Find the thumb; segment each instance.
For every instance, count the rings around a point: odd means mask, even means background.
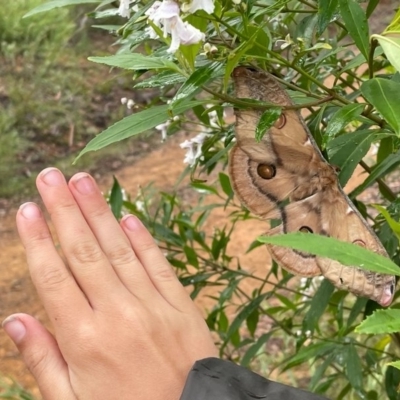
[[[34,318],[26,314],[13,314],[3,321],[2,326],[7,334],[15,344],[21,354],[25,364],[36,380],[44,400],[64,399],[67,400],[76,400],[69,381],[68,367],[62,356],[57,343],[52,334],[38,321]]]

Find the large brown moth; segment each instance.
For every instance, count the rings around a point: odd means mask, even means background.
[[[235,133],[237,142],[230,154],[230,174],[233,187],[241,202],[253,213],[266,219],[277,219],[281,221],[280,225],[267,231],[268,235],[300,231],[325,235],[362,246],[382,255],[388,255],[370,227],[343,191],[338,182],[336,171],[323,157],[300,114],[292,109],[282,109],[282,114],[273,126],[264,135],[260,143],[255,140],[255,130],[262,113],[259,109],[235,109],[236,121]],[[336,261],[314,256],[278,246],[268,245],[272,258],[280,265],[294,274],[311,277],[321,274],[337,287],[374,300],[387,307],[392,301],[395,285],[395,276],[374,273],[355,267],[345,266]],[[234,71],[233,75],[236,97],[254,99],[282,106],[294,105],[289,96],[273,76],[265,72],[238,66]]]

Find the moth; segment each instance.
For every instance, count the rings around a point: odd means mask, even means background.
[[[299,231],[329,236],[364,247],[387,257],[386,251],[370,227],[344,192],[339,184],[336,171],[324,158],[298,111],[290,109],[282,109],[281,115],[275,123],[264,135],[259,144],[255,139],[255,130],[262,113],[259,109],[235,109],[236,122],[235,133],[237,142],[230,153],[229,171],[234,190],[241,202],[253,213],[263,218],[280,220],[280,224],[268,231],[267,236]],[[273,259],[281,266],[294,274],[309,277],[322,275],[330,281],[338,288],[348,290],[356,295],[370,298],[383,306],[388,306],[393,298],[395,283],[394,276],[381,274],[343,265],[336,261],[273,245],[267,245]],[[254,99],[282,106],[294,105],[289,96],[272,75],[266,72],[238,66],[232,73],[237,98]]]

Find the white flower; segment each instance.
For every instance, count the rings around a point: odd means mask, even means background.
[[[145,211],[144,202],[139,200],[138,199],[135,203],[136,207],[139,212],[143,212]]]
[[[126,97],[122,97],[124,98],[121,98],[120,102],[121,100],[121,104],[126,104],[128,100]]]
[[[122,17],[129,18],[130,16],[130,2],[131,4],[132,0],[120,0],[120,4],[118,10],[118,14]]]
[[[210,124],[211,127],[215,128],[219,127],[218,121],[219,122],[217,111],[214,109],[208,113]],[[209,109],[213,107],[215,105],[211,104],[207,104],[206,108]]]
[[[171,121],[169,120],[165,122],[165,123],[157,125],[155,128],[156,129],[160,131],[161,131],[161,137],[162,141],[165,141],[167,137],[167,132],[169,124],[170,126]]]
[[[201,149],[205,139],[209,136],[206,132],[202,132],[195,137],[189,140],[185,140],[185,141],[179,145],[183,149],[187,149],[184,160],[183,162],[188,164],[192,167],[195,163],[202,155],[202,151]]]
[[[146,16],[150,17],[154,15],[154,14],[161,5],[162,4],[161,1],[156,0],[152,5],[145,13]]]
[[[171,43],[168,52],[172,53],[176,52],[181,44],[187,45],[197,43],[204,39],[204,34],[196,28],[188,23],[183,21],[179,16],[180,12],[179,6],[174,0],[165,0],[161,3],[157,1],[153,5],[146,13],[149,19],[153,21],[155,25],[163,29],[164,38],[169,34],[171,35]]]
[[[214,5],[214,1],[212,0],[193,0],[189,3],[184,3],[182,7],[182,12],[192,13],[196,12],[198,10],[203,10],[209,14],[213,14],[215,6]]]
[[[216,110],[212,110],[214,111],[210,111],[208,114],[210,122],[210,126],[215,128],[219,127],[218,120],[218,116]]]
[[[171,19],[179,17],[180,13],[179,5],[173,0],[165,0],[161,3],[157,0],[150,9],[146,13],[151,20],[158,26],[164,25],[168,25]]]
[[[178,50],[180,44],[187,45],[197,43],[204,40],[205,36],[202,32],[187,22],[183,22],[180,18],[177,18],[175,23],[171,24],[171,42],[170,47],[168,50],[169,53],[173,53]]]
[[[293,40],[291,38],[289,33],[285,38],[284,40],[277,40],[276,44],[278,45],[278,43],[283,43],[280,45],[280,49],[283,50],[288,47],[294,44]]]
[[[127,104],[126,104],[128,109],[132,109],[132,108],[135,104],[135,102],[131,99],[130,98],[127,102]]]
[[[208,43],[209,42],[205,43],[203,47],[204,53],[200,53],[203,55],[212,54],[218,52],[218,48],[214,45],[211,45],[212,44]]]
[[[145,28],[145,32],[149,37],[151,39],[157,39],[158,37],[158,36],[156,32],[153,28],[154,27],[149,26]]]

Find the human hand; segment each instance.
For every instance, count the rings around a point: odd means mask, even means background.
[[[18,231],[25,247],[31,276],[54,328],[54,336],[34,318],[25,314],[15,314],[4,320],[4,329],[16,344],[26,364],[36,379],[44,400],[61,399],[95,399],[176,400],[180,397],[188,372],[196,360],[217,355],[210,333],[200,313],[176,277],[174,272],[149,233],[135,216],[125,216],[119,225],[115,219],[92,177],[85,173],[76,174],[67,185],[64,176],[56,169],[48,168],[38,176],[37,187],[55,227],[68,267],[57,252],[47,225],[37,205],[30,203],[23,204],[17,214]]]

